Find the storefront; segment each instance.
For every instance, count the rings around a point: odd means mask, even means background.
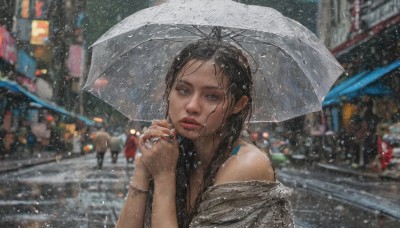
[[[378,139],[382,139],[384,133],[378,129],[383,125],[390,125],[400,121],[399,115],[400,101],[400,40],[398,35],[400,31],[400,2],[396,0],[370,1],[339,1],[342,5],[337,9],[332,10],[331,2],[326,2],[320,5],[326,6],[323,12],[334,13],[328,16],[320,15],[322,30],[327,29],[329,32],[321,37],[346,71],[337,81],[323,102],[323,106],[327,129],[334,131],[341,142],[345,144],[342,151],[346,154],[345,159],[355,167],[362,167],[370,169],[375,161],[379,160],[380,156],[378,152]]]
[[[42,99],[31,93],[14,81],[4,80],[0,80],[0,90],[2,90],[0,101],[1,112],[0,119],[1,127],[6,133],[4,142],[7,150],[11,153],[12,151],[12,144],[16,142],[21,135],[30,130],[36,135],[37,141],[40,149],[45,149],[51,142],[52,129],[55,128],[59,129],[67,125],[69,130],[73,129],[74,130],[88,126],[93,125],[93,121],[89,120],[85,117],[68,111],[63,108]],[[66,143],[72,133],[64,129],[62,137],[63,137]]]

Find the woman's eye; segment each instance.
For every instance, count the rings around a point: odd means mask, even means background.
[[[183,87],[177,87],[176,89],[180,95],[185,95],[189,94],[189,90],[187,88]]]
[[[207,97],[206,98],[211,101],[219,101],[221,96],[217,94],[209,94],[205,96]]]

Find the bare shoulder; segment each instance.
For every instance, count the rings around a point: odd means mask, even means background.
[[[266,181],[275,181],[275,177],[273,168],[270,161],[268,157],[265,153],[255,146],[248,143],[244,143],[240,148],[239,152],[235,155],[230,157],[223,165],[218,171],[215,180],[215,184],[219,184],[235,182],[255,180]]]

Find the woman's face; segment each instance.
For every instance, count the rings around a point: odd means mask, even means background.
[[[232,100],[227,98],[228,77],[222,74],[218,67],[212,61],[190,60],[178,74],[169,96],[169,116],[176,130],[184,137],[194,140],[212,135],[219,129],[228,115],[227,110]]]

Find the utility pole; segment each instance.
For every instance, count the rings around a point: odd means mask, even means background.
[[[50,38],[50,42],[52,49],[52,55],[53,57],[51,66],[51,70],[50,74],[54,83],[53,86],[54,91],[53,96],[54,101],[59,105],[66,106],[65,97],[65,91],[68,87],[65,83],[65,76],[67,72],[65,68],[65,62],[67,50],[65,42],[66,36],[65,30],[66,24],[64,1],[60,0],[53,0],[50,15],[50,19],[52,27],[52,35]]]

